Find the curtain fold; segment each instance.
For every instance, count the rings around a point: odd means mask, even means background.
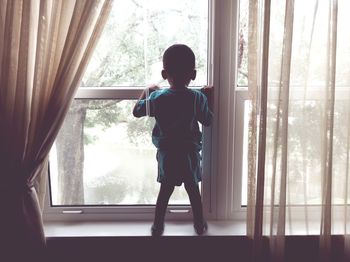
[[[48,154],[75,93],[94,47],[106,21],[112,4],[112,0],[93,0],[89,1],[79,0],[18,0],[8,1],[0,1],[0,146],[0,201],[5,210],[0,218],[1,248],[5,252],[0,252],[2,257],[10,256],[15,260],[15,256],[21,256],[21,250],[25,250],[35,256],[44,246],[45,242],[39,201],[34,185],[36,179],[40,180],[42,174],[46,174]],[[41,204],[43,200],[42,193],[40,199]],[[43,188],[42,182],[40,186],[35,188]]]
[[[285,236],[296,234],[311,234],[319,236],[319,261],[334,261],[335,256],[339,257],[332,245],[332,236],[336,234],[344,236],[344,261],[349,258],[349,193],[349,153],[350,82],[350,40],[349,17],[345,10],[349,10],[350,2],[342,0],[311,1],[291,0],[282,1],[274,0],[249,0],[248,73],[248,86],[250,105],[248,140],[248,200],[247,229],[248,235],[254,239],[256,256],[260,256],[263,237],[267,236],[269,240],[269,261],[285,261]]]
[[[329,48],[327,50],[327,62],[328,66],[326,70],[325,111],[324,120],[325,118],[325,127],[323,131],[324,143],[322,182],[322,214],[321,218],[320,241],[321,261],[331,261],[331,247],[332,221],[332,191],[333,159],[334,122],[335,102],[336,71],[336,59],[337,37],[337,21],[338,5],[337,0],[329,1],[329,13],[328,18],[330,23],[327,32],[328,36],[327,43]]]

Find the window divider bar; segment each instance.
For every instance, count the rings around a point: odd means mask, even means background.
[[[98,87],[92,87],[84,88],[86,87],[82,88],[79,88],[75,96],[75,98],[82,99],[137,99],[141,95],[143,88],[139,87],[114,88]]]
[[[140,96],[145,87],[139,86],[123,86],[121,87],[82,87],[78,89],[76,94],[75,97],[77,99],[119,99],[138,99]],[[188,88],[195,89],[199,89],[203,86],[191,86]],[[168,88],[167,86],[163,89]]]

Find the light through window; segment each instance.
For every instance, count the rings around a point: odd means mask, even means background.
[[[142,88],[148,84],[157,83],[166,88],[166,82],[161,83],[162,55],[166,48],[175,43],[184,43],[192,48],[196,56],[197,80],[191,83],[194,87],[207,84],[208,2],[201,0],[184,1],[154,0],[126,0],[115,2],[106,26],[82,81],[81,87],[67,115],[50,155],[50,189],[52,206],[116,205],[155,205],[159,185],[156,181],[157,173],[156,150],[151,141],[151,132],[153,125],[153,119],[147,118],[137,119],[132,116],[132,108]],[[170,200],[170,204],[189,205],[186,191],[182,187],[176,189]],[[82,91],[89,91],[88,97],[80,95]]]

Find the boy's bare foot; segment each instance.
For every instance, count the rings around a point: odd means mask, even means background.
[[[157,225],[153,224],[151,228],[151,232],[152,236],[161,236],[163,234],[164,230],[164,224],[162,225]]]
[[[204,221],[203,223],[199,224],[195,224],[194,227],[197,234],[200,235],[204,234],[207,230],[208,229],[208,225],[207,222]]]

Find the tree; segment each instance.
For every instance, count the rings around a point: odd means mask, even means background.
[[[97,124],[101,125],[106,128],[110,126],[117,120],[120,113],[117,106],[115,106],[118,101],[103,101],[75,100],[72,104],[68,113],[65,119],[65,122],[60,131],[56,139],[57,155],[59,170],[58,168],[59,203],[65,205],[84,204],[84,179],[83,175],[84,167],[84,144],[94,143],[94,138],[87,135],[84,131],[85,128],[93,126]],[[87,117],[87,113],[88,109],[93,116]]]
[[[83,134],[84,132],[82,123],[84,123],[86,116],[86,109],[78,103],[73,103],[65,119],[65,123],[62,127],[56,139],[57,156],[59,169],[58,170],[58,187],[59,189],[58,202],[63,205],[76,204],[84,203],[83,175],[78,175],[83,173],[84,154],[83,141],[84,137]]]

